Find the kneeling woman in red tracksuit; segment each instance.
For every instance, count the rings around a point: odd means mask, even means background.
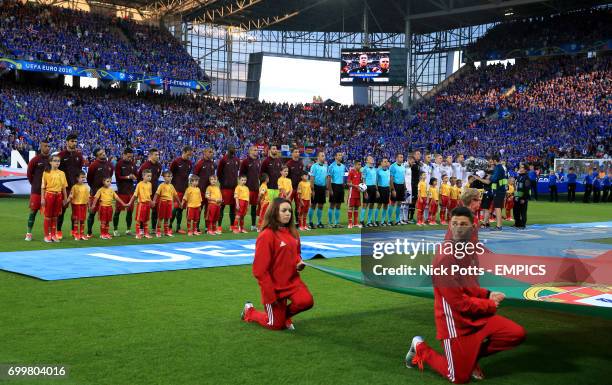
[[[247,322],[256,322],[264,327],[275,330],[288,329],[294,329],[291,319],[294,315],[307,310],[313,306],[313,298],[307,287],[300,278],[299,273],[305,266],[301,258],[301,250],[299,237],[293,218],[293,214],[290,201],[283,198],[276,198],[271,204],[266,213],[262,227],[263,231],[259,235],[256,242],[255,256],[253,264],[253,273],[260,286],[264,311],[257,311],[250,302],[246,302],[241,318]]]

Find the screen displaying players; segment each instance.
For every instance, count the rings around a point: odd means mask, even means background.
[[[341,75],[340,84],[350,85],[380,83],[389,83],[389,78],[391,66],[390,53],[390,49],[370,50],[361,49],[361,50],[348,49],[341,52],[341,66],[340,71]]]

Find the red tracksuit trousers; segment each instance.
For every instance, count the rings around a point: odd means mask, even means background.
[[[258,311],[253,308],[245,315],[246,322],[257,322],[263,327],[275,330],[284,329],[286,320],[301,312],[311,309],[314,303],[312,295],[306,286],[302,285],[285,298],[279,299],[273,304],[264,304],[264,311]]]
[[[477,364],[479,358],[516,347],[524,340],[526,335],[523,327],[504,317],[495,314],[483,328],[474,334],[441,340],[445,355],[437,352],[425,343],[418,344],[417,352],[426,364],[453,383],[466,383],[470,380],[472,372]]]

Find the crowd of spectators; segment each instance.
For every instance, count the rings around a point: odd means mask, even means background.
[[[92,68],[169,77],[181,79],[205,79],[205,74],[198,64],[166,29],[140,24],[130,20],[115,18],[63,8],[29,3],[25,4],[12,0],[0,0],[0,52],[18,59],[42,61],[66,65],[74,65]]]
[[[474,42],[467,50],[468,56],[474,59],[484,58],[493,53],[506,53],[513,50],[544,49],[560,46],[566,44],[581,44],[588,45],[607,40],[612,38],[612,8],[606,7],[604,8],[596,8],[546,16],[519,19],[501,23],[488,30],[483,37]]]
[[[612,61],[608,55],[596,58],[556,57],[533,61],[517,61],[515,65],[472,68],[432,99],[421,103],[411,113],[395,108],[364,106],[339,106],[275,104],[244,100],[230,102],[208,97],[149,95],[138,96],[119,90],[77,90],[70,88],[52,89],[5,82],[0,85],[0,153],[5,159],[11,147],[25,152],[35,147],[41,138],[52,138],[51,147],[59,149],[68,132],[78,132],[83,152],[89,156],[94,147],[103,146],[112,156],[119,156],[123,147],[132,146],[142,158],[150,146],[161,149],[162,160],[167,162],[178,154],[182,145],[189,144],[197,148],[213,146],[218,156],[230,145],[235,146],[243,156],[250,145],[275,143],[310,147],[326,151],[330,160],[336,151],[343,151],[349,160],[361,159],[369,153],[378,159],[420,149],[428,152],[483,157],[497,153],[513,165],[521,161],[540,162],[546,168],[555,157],[602,157],[612,155],[612,83]]]
[[[585,58],[560,56],[533,60],[519,60],[513,65],[492,65],[473,68],[431,100],[420,105],[417,114],[419,118],[417,125],[422,129],[433,132],[449,132],[455,151],[470,153],[491,153],[499,150],[511,163],[524,159],[549,161],[557,156],[582,158],[588,156],[600,157],[610,152],[612,106],[611,91],[612,61],[610,57]]]

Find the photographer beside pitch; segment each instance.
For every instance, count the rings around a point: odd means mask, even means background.
[[[419,336],[414,337],[405,359],[407,367],[418,367],[422,370],[425,363],[453,383],[467,383],[470,377],[483,380],[484,376],[478,364],[479,358],[514,348],[524,341],[526,334],[524,328],[511,320],[496,314],[497,309],[505,297],[502,292],[492,292],[479,286],[477,274],[459,275],[433,276],[434,294],[434,307],[437,338],[442,341],[444,355],[435,351]],[[461,259],[458,252],[446,253],[442,251],[435,256],[434,266],[447,267],[450,272],[453,265],[461,267],[478,266],[478,247],[472,247],[472,252],[469,251],[468,242],[473,242],[473,233],[476,229],[472,212],[468,207],[457,207],[451,214],[450,228],[452,235],[452,242],[464,245],[452,248],[463,251]]]

